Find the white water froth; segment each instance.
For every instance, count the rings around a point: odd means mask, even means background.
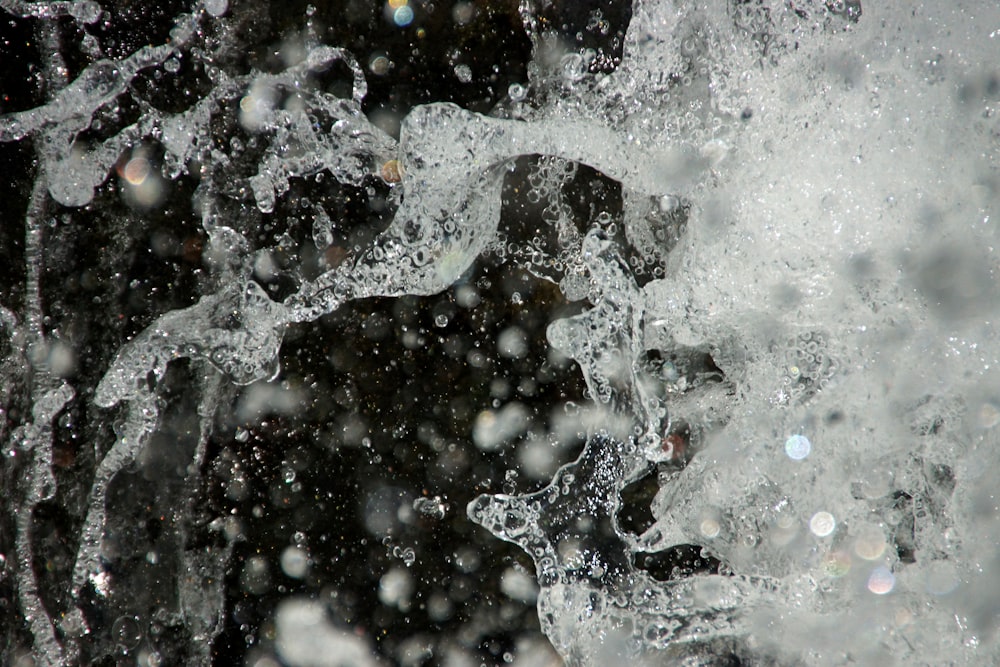
[[[1000,135],[998,79],[1000,9],[991,3],[747,3],[718,1],[702,7],[682,2],[636,2],[620,67],[608,76],[535,63],[532,84],[539,108],[522,107],[518,119],[485,117],[446,103],[418,106],[403,120],[399,145],[366,119],[359,106],[367,90],[361,70],[347,52],[322,46],[284,73],[220,80],[207,102],[175,117],[150,117],[86,154],[70,148],[97,108],[121,94],[139,69],[158,65],[180,45],[154,48],[119,63],[96,62],[46,106],[0,117],[0,141],[44,132],[61,139],[47,159],[50,193],[65,206],[84,206],[126,144],[150,135],[164,144],[169,177],[177,177],[211,141],[210,120],[218,100],[240,98],[242,125],[274,141],[247,184],[260,211],[272,213],[292,180],[325,171],[344,183],[359,184],[392,158],[401,169],[392,224],[366,249],[275,303],[252,278],[246,240],[203,206],[206,231],[224,259],[218,289],[188,308],[164,314],[123,348],[97,388],[96,405],[145,404],[171,360],[205,358],[239,384],[274,377],[285,326],[326,315],[353,298],[439,293],[457,281],[481,253],[496,249],[503,179],[514,158],[534,154],[587,165],[622,184],[624,240],[586,219],[587,234],[562,233],[560,286],[568,299],[589,302],[589,310],[549,326],[549,344],[578,362],[594,402],[608,414],[605,428],[594,430],[581,457],[535,494],[483,496],[469,506],[469,518],[527,551],[537,568],[542,629],[571,665],[707,663],[729,654],[749,664],[987,664],[1000,660],[997,634],[1000,521],[994,497],[1000,415],[996,220],[1000,191]],[[106,484],[155,425],[156,411],[135,409],[112,461],[101,467],[76,569],[75,589],[96,569]],[[290,664],[324,664],[303,653],[296,623],[320,624],[316,610],[299,604],[278,611],[279,650]],[[643,558],[688,546],[721,563],[714,573],[676,571],[665,579],[646,570]],[[649,524],[636,533],[621,525],[622,491],[650,475],[657,483]],[[302,82],[337,59],[347,64],[355,78],[351,100],[311,91]],[[330,221],[317,211],[314,244],[329,246]],[[322,627],[316,653],[351,640]],[[634,248],[652,279],[639,281],[626,247]],[[681,210],[687,219],[669,244],[663,234]],[[499,447],[504,438],[469,434],[481,448]],[[537,186],[559,192],[564,182],[550,173]],[[225,13],[225,3],[206,3],[213,17]],[[699,370],[692,360],[708,355],[713,367]]]

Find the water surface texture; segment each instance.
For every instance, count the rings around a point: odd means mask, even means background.
[[[201,665],[250,667],[724,665],[985,665],[1000,662],[1000,375],[1000,235],[1000,7],[993,1],[744,0],[599,2],[398,0],[130,2],[0,0],[0,443],[0,665]]]

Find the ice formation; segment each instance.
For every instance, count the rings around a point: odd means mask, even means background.
[[[228,3],[209,2],[178,19],[169,44],[92,62],[39,107],[0,115],[0,142],[35,140],[41,165],[27,220],[30,240],[48,196],[65,207],[87,206],[125,150],[144,140],[161,145],[167,181],[200,169],[196,198],[210,252],[211,286],[189,307],[164,313],[122,347],[93,391],[82,395],[50,372],[36,382],[32,411],[5,447],[24,457],[31,482],[21,493],[14,566],[20,609],[34,642],[36,665],[70,664],[87,651],[89,599],[104,594],[103,545],[115,476],[138,458],[165,423],[156,392],[170,363],[183,358],[212,365],[237,385],[273,379],[287,327],[331,314],[350,300],[440,292],[457,283],[483,253],[518,259],[584,310],[549,325],[548,344],[580,365],[596,415],[583,453],[536,493],[483,495],[468,507],[469,519],[525,550],[536,566],[542,629],[568,664],[980,665],[999,661],[1000,513],[995,496],[1000,412],[996,217],[1000,194],[1000,10],[993,2],[715,1],[635,0],[620,62],[610,72],[594,66],[595,52],[566,50],[539,28],[530,2],[521,11],[535,50],[528,87],[511,90],[507,112],[490,117],[441,102],[417,106],[403,118],[398,142],[365,116],[366,74],[349,52],[314,42],[281,72],[232,75],[206,65],[211,86],[200,101],[175,114],[150,107],[108,139],[83,141],[98,111],[127,95],[142,70],[177,71],[170,57],[199,58],[202,22],[227,20]],[[261,213],[272,214],[295,180],[323,174],[356,186],[381,173],[392,185],[393,220],[371,243],[323,273],[280,268],[294,286],[279,300],[258,283],[267,249],[224,208],[223,195],[239,188]],[[97,465],[73,567],[71,599],[57,621],[40,600],[30,515],[52,492],[52,421],[74,399],[126,407],[113,445]],[[522,156],[540,156],[528,196],[560,203],[566,174],[584,164],[621,185],[621,219],[573,219],[569,207],[554,207],[555,248],[501,235],[503,180]],[[311,639],[317,654],[342,645],[367,660],[362,644],[325,623],[317,604],[289,601],[277,615],[279,654],[290,664],[330,664],[310,655],[303,627],[322,627]],[[218,587],[181,584],[182,621],[202,643],[219,632]],[[37,303],[38,255],[28,248],[29,305],[23,318],[4,310],[3,327],[37,343],[46,341]],[[99,9],[90,2],[6,3],[2,9],[21,17],[96,20]],[[204,457],[220,379],[202,364],[201,421],[191,445],[196,469]],[[224,115],[260,139],[256,150],[245,152],[215,134]],[[315,76],[340,65],[350,71],[351,95],[341,98],[314,85]],[[185,564],[200,571],[225,568],[227,548],[185,551]],[[318,252],[331,247],[334,220],[320,208],[308,233]],[[466,445],[495,450],[521,428],[507,423],[502,432],[470,434]],[[625,521],[626,496],[645,484],[648,519]],[[420,499],[411,505],[428,517],[444,518],[446,504]]]

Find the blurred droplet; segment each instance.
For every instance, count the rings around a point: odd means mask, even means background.
[[[810,520],[809,524],[811,532],[818,537],[827,537],[835,530],[836,522],[832,514],[825,511],[820,511],[813,515]]]
[[[802,460],[809,456],[811,449],[811,442],[803,435],[796,434],[788,438],[785,443],[785,451],[789,458],[797,461]]]
[[[295,579],[302,579],[307,573],[309,566],[309,558],[307,553],[301,548],[294,546],[288,546],[282,552],[280,558],[280,564],[283,572],[288,576]]]
[[[877,595],[886,595],[892,591],[896,582],[895,577],[888,567],[879,565],[873,570],[869,576],[867,583],[867,587],[869,591]]]
[[[854,552],[860,557],[866,560],[872,561],[881,558],[887,547],[887,542],[883,529],[877,526],[871,525],[867,525],[860,528],[854,542]]]

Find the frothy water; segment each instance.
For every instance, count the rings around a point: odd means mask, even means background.
[[[537,492],[483,495],[468,505],[468,519],[527,552],[536,569],[541,628],[568,664],[988,664],[997,661],[1000,516],[995,496],[1000,411],[996,218],[1000,195],[1000,9],[991,2],[683,2],[635,0],[620,61],[605,67],[594,50],[567,47],[542,28],[529,2],[521,14],[534,50],[527,86],[511,86],[506,106],[487,116],[445,102],[419,105],[402,118],[398,142],[363,112],[367,73],[348,51],[313,41],[280,72],[232,75],[203,62],[209,82],[199,102],[175,113],[148,107],[110,136],[81,135],[149,69],[168,78],[182,60],[202,59],[202,24],[227,21],[228,2],[214,2],[178,19],[170,43],[92,62],[40,106],[0,115],[0,142],[33,141],[41,165],[26,220],[30,238],[52,200],[64,207],[86,207],[130,146],[147,141],[161,147],[163,183],[201,172],[196,192],[211,274],[190,306],[163,313],[119,349],[94,388],[82,392],[50,371],[39,371],[30,411],[10,437],[8,459],[22,457],[31,483],[19,490],[16,553],[5,556],[38,664],[70,664],[86,643],[88,616],[109,575],[102,563],[113,479],[137,460],[168,423],[157,392],[171,362],[207,362],[231,383],[244,385],[278,378],[283,339],[289,327],[319,319],[360,298],[436,294],[459,282],[484,253],[521,264],[581,308],[547,327],[548,345],[580,366],[591,403],[585,450]],[[323,175],[357,187],[379,176],[390,188],[391,223],[367,245],[317,271],[279,266],[225,202],[236,195],[263,215],[274,213],[293,182]],[[38,549],[30,533],[32,511],[52,495],[52,420],[71,401],[125,407],[112,447],[99,455],[73,560],[72,594],[62,621],[49,614],[37,593]],[[504,181],[524,156],[535,158],[526,200],[547,202],[554,244],[503,235]],[[619,220],[592,209],[590,219],[565,204],[568,177],[584,166],[621,185]],[[289,602],[277,616],[278,650],[289,664],[312,664],[300,625],[324,623],[316,605]],[[203,642],[218,633],[219,591],[181,587],[182,619]],[[24,313],[4,310],[3,328],[25,349],[47,341],[29,285]],[[507,425],[488,422],[462,446],[495,449],[522,430],[513,411]],[[320,207],[307,229],[317,253],[331,250],[337,220]],[[205,398],[190,446],[201,462],[217,404]],[[351,635],[322,627],[313,640],[318,655],[340,645],[364,654]],[[337,66],[349,71],[348,94],[322,91],[315,78]],[[51,3],[49,14],[95,21],[93,3]],[[207,551],[190,567],[224,569],[229,551]],[[260,285],[265,272],[284,275],[290,286],[280,298]],[[409,503],[425,516],[444,519],[447,506],[438,499]],[[255,136],[253,151],[224,136],[227,121]],[[42,18],[41,4],[13,3],[5,11]],[[27,248],[28,282],[39,279],[41,254]]]

